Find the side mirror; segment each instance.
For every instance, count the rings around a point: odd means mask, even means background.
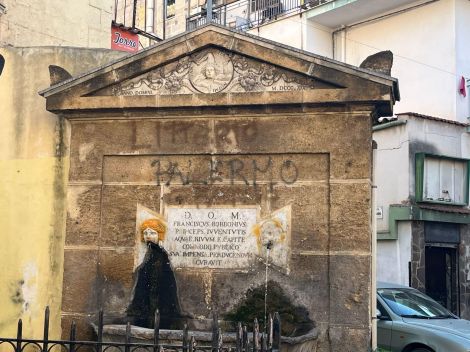
[[[379,321],[382,317],[382,315],[379,309],[376,309],[376,316],[378,320],[379,318]]]
[[[383,315],[379,309],[376,309],[376,319],[379,320],[390,320],[390,317],[386,316],[388,315]]]

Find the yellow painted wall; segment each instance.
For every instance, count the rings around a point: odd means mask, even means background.
[[[68,165],[68,123],[45,110],[45,99],[38,95],[38,91],[49,86],[49,64],[58,65],[65,68],[72,74],[77,74],[122,56],[123,53],[106,50],[53,47],[18,48],[6,47],[0,49],[0,53],[5,59],[5,66],[0,78],[0,287],[0,336],[15,336],[18,318],[23,320],[23,336],[37,338],[42,336],[44,307],[49,305],[51,310],[51,337],[58,338],[60,334],[60,310],[62,290],[63,250],[65,223],[65,195]]]

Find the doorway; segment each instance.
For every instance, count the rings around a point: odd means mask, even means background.
[[[447,245],[440,245],[442,246],[436,245],[426,246],[425,251],[425,279],[426,293],[453,313],[458,315],[458,306],[457,255],[457,249],[455,246]]]

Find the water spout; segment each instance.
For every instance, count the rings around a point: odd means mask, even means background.
[[[266,251],[265,273],[265,287],[264,308],[264,331],[266,334],[267,330],[267,308],[268,288],[268,276],[269,260],[270,250],[273,246],[273,242],[272,241],[268,241],[266,245],[267,250]]]

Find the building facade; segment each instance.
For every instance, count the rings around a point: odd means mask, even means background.
[[[52,86],[40,93],[47,99],[47,109],[66,118],[71,124],[70,165],[68,189],[69,200],[65,242],[62,319],[64,331],[73,319],[80,325],[79,334],[93,334],[91,325],[99,308],[104,308],[110,323],[123,325],[129,320],[140,326],[152,329],[156,307],[160,310],[161,329],[173,329],[188,324],[191,330],[209,329],[214,311],[227,325],[241,320],[238,312],[249,310],[264,324],[267,314],[279,311],[284,322],[283,336],[299,337],[290,350],[325,351],[364,351],[370,346],[372,318],[371,232],[372,120],[390,114],[399,94],[396,79],[312,54],[306,54],[280,44],[211,25],[165,41],[145,51]],[[159,224],[158,247],[153,247],[144,241],[151,222]],[[248,299],[253,291],[263,292],[266,300],[261,306]],[[284,303],[280,304],[271,298],[276,292]]]
[[[266,38],[358,66],[369,56],[381,51],[390,50],[393,54],[392,76],[400,79],[401,99],[396,106],[397,115],[374,127],[374,139],[377,143],[376,177],[377,191],[377,228],[378,234],[377,279],[410,285],[426,292],[454,312],[469,319],[467,291],[468,279],[466,235],[468,220],[468,180],[466,159],[470,158],[470,139],[466,128],[470,114],[470,100],[466,93],[470,84],[470,49],[465,43],[470,32],[470,3],[464,0],[398,1],[375,1],[372,6],[369,1],[308,1],[259,0],[217,4],[214,8],[213,21]],[[203,11],[187,17],[186,28],[193,28],[206,20]]]
[[[470,318],[467,290],[470,270],[468,266],[468,176],[466,164],[470,156],[470,143],[466,125],[470,112],[470,100],[466,93],[470,71],[470,49],[468,45],[470,2],[464,0],[398,1],[375,1],[373,6],[368,0],[241,0],[233,2],[215,2],[212,17],[214,22],[357,66],[370,55],[383,50],[391,50],[395,56],[391,75],[399,79],[402,99],[395,106],[396,118],[374,127],[374,138],[378,144],[376,165],[378,252],[378,279],[408,284],[423,290],[463,317]],[[32,334],[41,334],[42,306],[48,304],[58,308],[61,303],[61,289],[58,280],[51,284],[58,289],[51,295],[38,292],[39,282],[50,275],[50,268],[62,264],[49,260],[50,244],[63,233],[65,214],[57,224],[52,222],[54,210],[64,210],[62,203],[55,203],[54,189],[64,189],[66,180],[50,171],[64,161],[58,159],[64,131],[53,115],[37,124],[35,110],[45,108],[36,91],[48,85],[47,65],[61,65],[74,74],[106,62],[108,57],[49,51],[42,60],[35,57],[32,50],[1,48],[5,66],[0,74],[1,100],[6,102],[8,114],[7,128],[2,128],[2,183],[5,187],[2,206],[2,231],[12,238],[32,236],[30,227],[17,227],[26,218],[35,219],[40,208],[50,221],[34,222],[35,243],[41,245],[41,255],[25,251],[22,242],[10,240],[8,249],[12,255],[2,262],[6,280],[1,292],[4,301],[9,303],[0,325],[0,333],[13,333],[18,317],[27,317],[36,324]],[[113,20],[127,27],[136,27],[159,38],[168,38],[206,23],[207,5],[201,0],[138,1],[135,12],[130,2],[101,0],[54,2],[0,0],[0,44],[18,46],[53,45],[110,48],[110,27]],[[27,66],[41,65],[41,75],[32,75]],[[156,42],[140,35],[140,47]],[[440,281],[434,282],[426,272],[439,272]],[[17,199],[28,199],[30,206],[25,208]],[[40,266],[31,264],[30,257],[39,258]],[[40,305],[38,311],[27,310],[34,303]],[[45,175],[39,180],[34,180],[27,175]],[[22,98],[28,109],[14,101]],[[35,86],[34,92],[24,88]],[[40,131],[42,138],[34,138]]]
[[[110,28],[114,10],[114,4],[112,0],[68,1],[0,0],[0,46],[10,45],[19,47],[40,46],[67,46],[97,48],[110,48]]]
[[[412,113],[397,114],[397,119],[374,127],[374,140],[378,143],[375,174],[379,189],[377,193],[378,253],[378,278],[383,281],[394,282],[412,286],[424,291],[456,314],[468,319],[470,302],[468,296],[469,275],[468,238],[470,212],[468,208],[468,125],[457,121],[453,121]]]

